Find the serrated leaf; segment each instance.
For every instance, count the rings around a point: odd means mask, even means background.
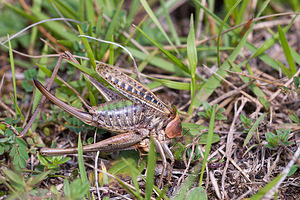
[[[27,146],[26,142],[22,139],[17,137],[16,139],[16,143],[20,146],[19,147],[27,148]]]

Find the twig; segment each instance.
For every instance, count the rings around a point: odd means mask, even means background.
[[[23,138],[26,134],[31,126],[40,110],[46,99],[45,95],[44,97],[43,95],[39,105],[37,107],[35,111],[30,120],[23,130],[21,134],[17,136]],[[51,90],[50,89],[53,83],[55,76],[57,73],[63,58],[63,54],[61,54],[58,60],[54,69],[51,77],[48,84],[47,85],[47,90]]]
[[[281,86],[281,87],[285,85],[284,84],[273,81],[258,77],[250,75],[244,73],[231,71],[230,70],[222,69],[225,71],[230,73],[239,75],[247,77],[253,79],[258,80],[269,83],[274,85]]]
[[[222,175],[222,179],[221,180],[223,195],[225,195],[226,199],[228,197],[227,193],[225,189],[225,182],[226,174],[230,159],[231,159],[232,149],[233,143],[233,133],[235,128],[235,124],[241,112],[247,101],[245,98],[241,98],[241,104],[239,108],[235,113],[233,120],[231,124],[227,139],[226,146],[226,152],[225,154],[227,159],[226,162]],[[235,104],[236,106],[237,104],[238,100]]]
[[[300,155],[300,147],[298,147],[297,151],[294,153],[296,154],[294,154],[292,159],[281,173],[280,175],[282,176],[275,186],[270,190],[269,191],[265,196],[265,197],[269,199],[273,199],[274,194],[276,190],[278,190],[279,187],[283,182],[287,176],[290,170],[294,164],[298,159]]]

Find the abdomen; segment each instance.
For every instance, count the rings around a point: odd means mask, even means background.
[[[110,102],[105,103],[93,108],[93,117],[95,121],[99,124],[99,127],[107,129],[114,132],[121,132],[132,131],[143,127],[143,121],[145,117],[146,112],[145,106],[141,104],[136,104],[128,100],[117,100]]]

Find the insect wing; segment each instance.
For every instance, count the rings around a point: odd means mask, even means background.
[[[121,72],[113,66],[109,65],[102,63],[104,64],[98,64],[96,68],[97,73],[117,90],[129,99],[136,103],[141,103],[146,105],[157,110],[162,113],[167,115],[171,113],[171,108],[168,106],[163,102],[147,88],[137,81]]]

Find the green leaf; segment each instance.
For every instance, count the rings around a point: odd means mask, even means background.
[[[198,143],[201,144],[207,144],[208,142],[208,137],[209,137],[208,133],[203,133],[205,134],[202,134]],[[211,145],[212,144],[216,143],[220,141],[220,136],[217,134],[213,134],[211,141]]]
[[[190,22],[190,29],[189,34],[187,40],[187,54],[189,62],[190,72],[192,80],[191,81],[191,90],[190,88],[191,95],[191,99],[193,99],[196,91],[196,82],[195,77],[196,79],[195,73],[198,61],[197,54],[196,44],[195,39],[195,33],[194,28],[193,15],[191,15]],[[191,112],[193,110],[189,110],[191,114]],[[192,106],[191,107],[192,109]]]
[[[293,165],[290,170],[288,174],[287,175],[287,176],[291,176],[299,169],[298,165]]]
[[[195,188],[194,188],[188,192],[185,199],[188,200],[207,200],[208,198],[207,199],[207,194],[205,190],[201,187],[197,187]]]
[[[88,57],[93,69],[96,69],[96,64],[94,55],[91,47],[89,43],[88,42],[87,38],[83,37],[81,37],[81,40],[84,45],[85,49],[87,53]],[[79,32],[81,35],[85,35],[84,34],[79,26],[78,27]]]
[[[245,147],[248,143],[252,137],[253,134],[258,127],[259,125],[265,117],[267,114],[265,113],[262,115],[261,115],[253,125],[249,131],[244,142],[243,147]]]
[[[37,155],[38,160],[39,160],[42,165],[47,166],[49,162],[48,163],[47,159],[38,152]]]
[[[150,200],[151,199],[152,191],[154,183],[155,167],[156,156],[155,149],[155,144],[153,139],[151,136],[151,141],[149,153],[148,152],[147,167],[146,184],[145,186],[146,190],[145,198],[146,200]]]
[[[66,179],[64,179],[64,186],[63,190],[65,195],[69,197],[71,196],[71,191],[69,181]]]
[[[175,47],[173,43],[169,38],[167,34],[164,30],[159,21],[156,17],[155,14],[154,14],[146,0],[140,0],[141,3],[145,10],[148,14],[152,20],[156,25],[167,40],[175,51],[178,53],[178,51],[176,47]]]
[[[189,69],[183,64],[183,62],[166,50],[159,44],[156,42],[151,38],[143,31],[138,27],[137,26],[133,26],[137,29],[148,39],[164,53],[172,62],[185,72],[190,73]]]
[[[25,120],[25,118],[22,113],[17,103],[16,81],[15,72],[14,60],[13,55],[12,49],[9,37],[8,35],[9,52],[9,55],[11,67],[12,74],[13,80],[14,95],[13,102],[16,110],[16,114],[17,112],[21,117],[24,122]]]
[[[88,187],[90,187],[87,174],[86,171],[83,159],[83,154],[81,138],[81,134],[79,132],[78,139],[78,162],[80,174],[81,180],[83,184],[88,184]],[[87,192],[88,197],[90,196],[89,192]]]
[[[259,190],[256,194],[251,197],[250,200],[261,200],[265,194],[271,190],[271,189],[275,187],[278,181],[282,178],[283,174],[281,174],[276,177],[263,188]]]
[[[106,41],[110,41],[114,34],[114,31],[119,23],[119,18],[120,14],[124,1],[125,0],[121,0],[120,2],[119,0],[118,6],[115,11],[114,15],[110,23],[109,22],[109,26],[105,35],[105,39]],[[99,57],[97,58],[102,58],[106,50],[108,45],[106,44],[104,44],[100,46],[100,50]]]
[[[36,78],[37,74],[38,73],[36,69],[32,68],[30,68],[24,71],[24,75],[25,79],[30,81]]]
[[[27,148],[27,145],[25,141],[21,138],[18,138],[17,136],[16,141],[16,142],[20,147]]]
[[[29,158],[28,154],[25,148],[20,147],[19,146],[18,151],[20,155],[23,159],[24,160],[28,160]]]
[[[76,15],[77,15],[76,11],[69,5],[65,2],[60,0],[51,0],[51,1],[57,8],[62,14],[64,17],[72,19],[76,19]]]
[[[27,81],[22,81],[22,86],[27,93],[28,91],[28,93],[33,91],[33,87],[32,84],[31,84]]]
[[[48,176],[49,173],[50,175],[51,171],[49,170],[47,171],[42,173],[35,176],[30,180],[28,184],[29,184],[29,186],[33,187],[35,185],[44,180],[44,178]]]
[[[208,129],[208,127],[192,123],[182,123],[182,128],[188,130],[188,134],[193,135],[191,136],[195,136],[199,135],[200,131],[206,129]]]
[[[289,45],[283,31],[278,23],[279,40],[280,38],[281,44],[283,49],[288,63],[290,68],[290,74],[293,76],[296,72],[296,66],[293,59]],[[290,76],[289,78],[291,78]]]
[[[213,134],[214,129],[215,117],[217,105],[214,105],[212,109],[212,112],[209,125],[209,129],[208,133],[207,144],[205,150],[204,158],[203,160],[201,172],[199,183],[199,185],[201,185],[207,161],[213,139]]]
[[[93,2],[92,0],[86,0],[85,2],[86,12],[87,20],[90,24],[90,26],[92,29],[95,25],[95,11],[94,7]]]
[[[183,90],[189,90],[190,86],[190,84],[188,83],[173,81],[166,79],[159,79],[151,77],[149,77],[149,78],[158,82],[172,89]]]
[[[22,176],[17,172],[16,172],[9,170],[4,169],[4,174],[12,181],[24,187],[25,187],[26,184],[25,183],[23,176]]]

